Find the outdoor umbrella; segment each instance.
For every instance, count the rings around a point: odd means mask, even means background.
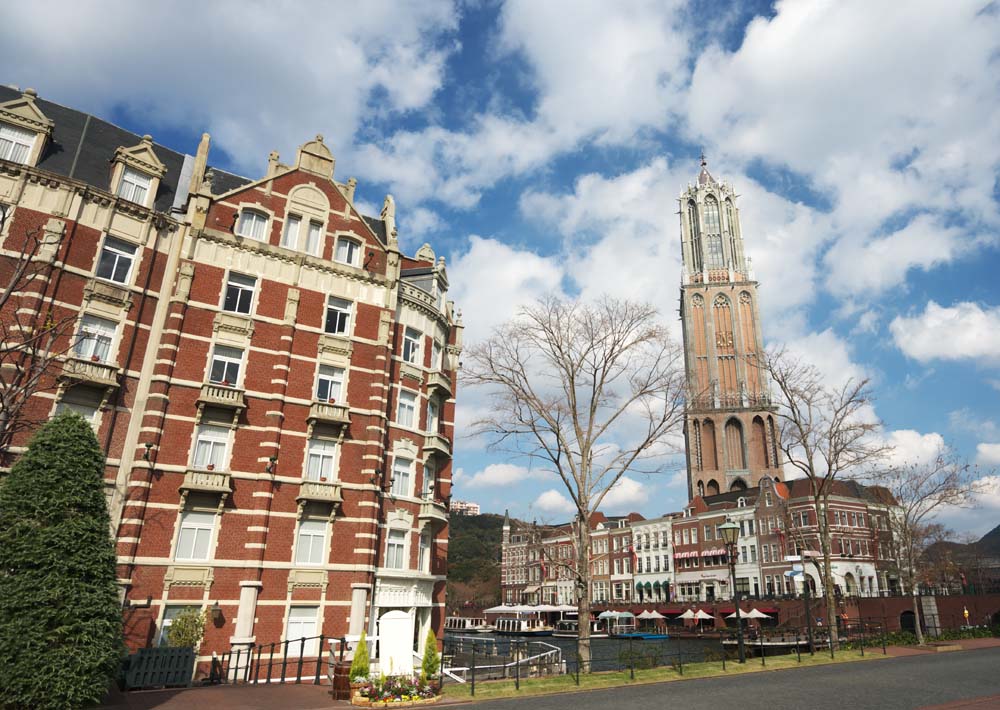
[[[658,612],[654,610],[649,612],[649,616],[646,618],[655,619],[665,619],[666,617]]]
[[[694,614],[694,618],[701,620],[713,620],[714,616],[700,609]]]
[[[690,609],[681,614],[679,618],[684,619],[692,619],[696,618],[695,612]]]
[[[750,612],[746,614],[747,618],[762,619],[768,619],[773,618],[767,614],[762,612],[755,608],[752,608]]]
[[[738,615],[743,618],[760,618],[753,616],[753,612],[745,612],[737,608],[737,611],[731,614],[726,616],[726,618],[737,618]]]
[[[650,619],[655,618],[650,611],[645,610],[638,614],[636,618],[641,619]]]

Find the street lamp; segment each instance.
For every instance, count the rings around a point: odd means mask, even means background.
[[[739,663],[745,663],[745,656],[742,623],[742,613],[739,605],[740,597],[736,584],[735,569],[735,561],[737,549],[737,543],[739,536],[739,527],[733,520],[729,520],[717,528],[726,547],[729,564],[730,574],[737,620],[738,656]]]

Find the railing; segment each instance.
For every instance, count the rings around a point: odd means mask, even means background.
[[[303,480],[296,498],[296,500],[303,501],[311,501],[331,503],[342,503],[341,487],[339,483],[335,482],[331,482],[307,480]]]
[[[142,648],[127,658],[123,671],[125,688],[129,690],[163,687],[182,687],[191,685],[194,668],[195,652],[193,648],[160,647],[156,648]]]
[[[439,452],[447,456],[451,456],[451,443],[444,435],[436,433],[426,435],[425,439],[424,448]]]
[[[431,521],[444,524],[448,522],[449,518],[447,510],[444,504],[438,501],[430,499],[424,499],[421,503],[418,519]]]
[[[341,404],[322,402],[313,402],[308,417],[310,420],[343,425],[350,425],[350,415],[348,406]]]
[[[223,493],[231,493],[231,474],[227,472],[222,472],[203,470],[192,470],[186,472],[181,486],[181,490],[210,492]]]
[[[207,383],[202,386],[199,401],[208,404],[226,407],[245,408],[244,390],[224,384]]]
[[[452,385],[450,377],[441,371],[428,373],[427,380],[428,387],[440,389],[449,395],[452,393]]]
[[[309,683],[319,685],[325,676],[323,672],[324,650],[326,643],[331,637],[321,635],[265,644],[238,646],[221,655],[213,654],[208,682],[213,684],[240,683],[254,684]],[[346,644],[342,643],[340,654],[342,660]]]

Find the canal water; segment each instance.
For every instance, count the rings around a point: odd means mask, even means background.
[[[591,639],[592,671],[626,670],[632,663],[637,669],[669,665],[678,661],[686,663],[716,660],[721,657],[722,649],[718,636],[713,637],[654,639],[600,638]],[[502,663],[504,659],[524,658],[537,655],[553,647],[559,648],[568,673],[575,673],[577,664],[577,638],[499,636],[492,634],[452,634],[446,632],[444,639],[445,654],[455,656],[455,665],[469,666],[472,661],[472,646],[477,650],[476,666]]]

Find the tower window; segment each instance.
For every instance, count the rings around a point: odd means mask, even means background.
[[[6,124],[0,124],[0,159],[8,160],[19,163],[26,163],[31,153],[37,134],[21,128]]]

